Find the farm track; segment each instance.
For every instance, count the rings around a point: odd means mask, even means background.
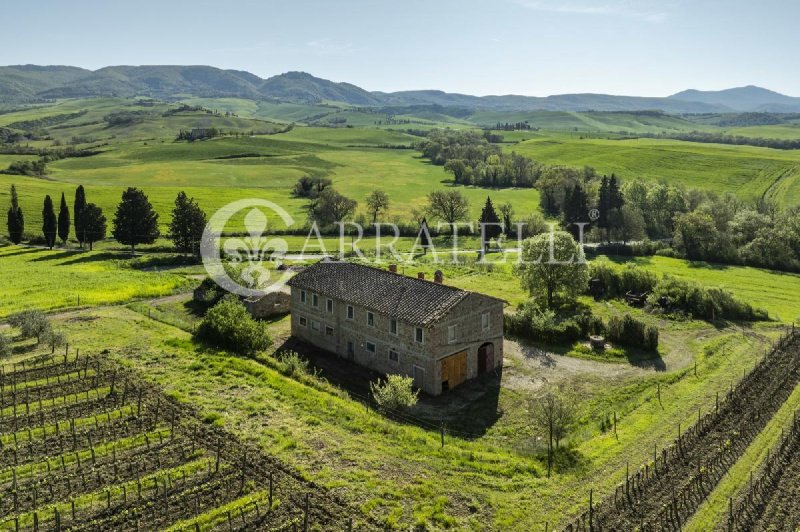
[[[96,357],[43,356],[0,369],[0,528],[80,530],[158,530],[179,524],[188,530],[292,530],[347,530],[352,522],[360,531],[383,528],[327,490],[301,477],[297,472],[220,429],[203,423],[193,408],[177,403],[128,369]]]
[[[682,526],[711,492],[730,467],[734,464],[786,400],[800,381],[800,334],[793,334],[787,337],[728,393],[718,410],[699,418],[699,422],[681,435],[670,448],[661,450],[661,455],[628,478],[624,484],[617,487],[613,495],[586,512],[568,525],[566,530],[680,530]]]

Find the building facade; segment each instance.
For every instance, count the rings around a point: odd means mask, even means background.
[[[447,286],[438,271],[434,281],[405,276],[392,271],[343,262],[323,262],[311,266],[291,279],[291,320],[292,336],[384,374],[400,374],[413,377],[415,386],[432,395],[437,395],[471,379],[503,366],[503,309],[505,302],[496,298]]]

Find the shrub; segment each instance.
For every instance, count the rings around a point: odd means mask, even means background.
[[[658,346],[658,331],[656,327],[652,326],[648,326],[643,322],[634,318],[626,313],[624,317],[612,316],[609,320],[606,330],[606,337],[614,343],[621,345],[653,351],[656,351]]]
[[[518,307],[517,313],[505,316],[505,326],[509,333],[520,337],[549,344],[572,343],[587,336],[591,330],[597,330],[598,326],[597,320],[592,315],[590,310],[579,307],[569,307],[558,313],[553,310],[540,308],[532,299]]]
[[[36,338],[38,343],[42,343],[52,331],[52,327],[48,318],[43,312],[36,310],[27,310],[12,315],[7,319],[10,325],[19,329],[20,333],[23,338]]]
[[[269,348],[271,342],[266,325],[253,319],[239,300],[234,297],[226,297],[209,310],[198,328],[196,335],[199,339],[215,346],[235,352],[248,355]]]
[[[589,274],[591,279],[598,279],[604,291],[603,296],[607,298],[622,297],[629,291],[640,293],[651,291],[658,281],[657,275],[634,264],[628,264],[621,268],[616,267],[610,263],[594,261],[589,265]]]
[[[695,318],[704,319],[724,319],[756,321],[769,319],[767,313],[760,309],[755,309],[749,304],[738,300],[729,292],[720,288],[707,288],[697,283],[678,279],[665,275],[648,298],[648,303],[653,307],[661,307],[662,298],[666,298],[667,307],[672,310],[676,309],[685,312]]]
[[[374,399],[379,408],[386,410],[402,410],[410,408],[417,404],[418,396],[418,391],[413,391],[413,378],[400,375],[389,375],[384,382],[378,381],[369,384]]]
[[[279,361],[283,363],[282,373],[288,376],[299,375],[304,375],[309,373],[309,366],[308,361],[300,357],[298,353],[294,351],[289,350],[287,351],[282,351],[277,357]]]

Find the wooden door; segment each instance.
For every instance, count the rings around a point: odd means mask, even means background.
[[[465,350],[449,356],[441,360],[441,375],[443,391],[455,388],[466,380],[467,376],[467,351]]]

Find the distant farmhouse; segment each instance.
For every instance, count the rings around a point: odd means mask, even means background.
[[[398,274],[394,265],[387,270],[345,262],[323,261],[306,268],[290,280],[291,294],[292,334],[297,338],[385,374],[401,374],[413,377],[415,386],[432,395],[438,395],[466,381],[501,367],[503,359],[503,300],[445,285],[440,271],[436,271],[434,281]]]

